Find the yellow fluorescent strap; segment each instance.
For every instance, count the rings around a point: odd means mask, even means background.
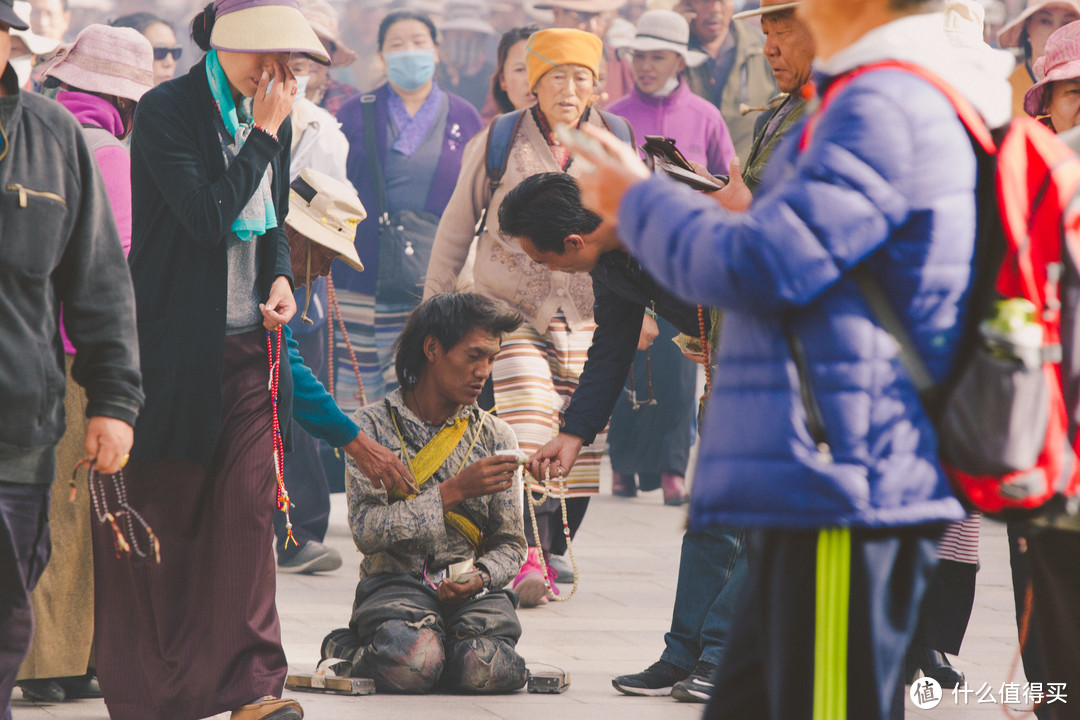
[[[817,548],[815,607],[814,683],[813,720],[846,720],[848,621],[850,583],[851,541],[850,528],[826,528],[819,532]]]

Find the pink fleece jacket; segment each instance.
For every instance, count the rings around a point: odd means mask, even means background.
[[[132,231],[131,187],[130,174],[130,158],[125,147],[109,145],[96,150],[95,157],[108,194],[125,256],[130,250]],[[99,127],[118,137],[122,135],[124,130],[119,112],[112,104],[97,96],[77,91],[61,91],[57,96],[57,101],[72,113],[81,124]],[[74,354],[76,350],[69,340],[61,324],[61,331],[64,348],[67,353]]]
[[[687,159],[703,164],[714,174],[727,174],[729,164],[735,153],[728,129],[718,109],[710,103],[694,94],[689,88],[684,78],[678,87],[666,97],[658,98],[642,94],[636,87],[626,96],[606,107],[608,111],[626,118],[634,129],[635,139],[643,145],[645,135],[660,135],[674,139],[679,150]]]

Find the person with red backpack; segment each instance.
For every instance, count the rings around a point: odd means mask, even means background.
[[[939,459],[937,433],[894,337],[879,321],[852,272],[861,267],[883,289],[934,383],[943,383],[958,362],[969,312],[980,223],[981,157],[953,99],[920,71],[938,76],[992,128],[1009,121],[1008,70],[976,53],[965,53],[950,45],[937,4],[911,0],[805,0],[797,8],[816,38],[816,90],[826,98],[804,127],[775,151],[760,192],[746,213],[732,213],[662,177],[651,177],[609,137],[588,130],[601,149],[582,140],[575,149],[598,168],[581,179],[586,204],[603,217],[617,220],[620,240],[649,273],[684,299],[723,309],[724,321],[691,502],[692,528],[728,523],[750,527],[749,574],[706,717],[829,718],[901,718],[904,714],[903,658],[915,630],[920,603],[937,562],[935,548],[944,524],[965,517]],[[913,63],[864,71],[885,60]],[[918,691],[935,692],[928,680]]]

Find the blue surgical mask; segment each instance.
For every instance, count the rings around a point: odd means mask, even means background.
[[[296,75],[295,78],[297,85],[297,97],[305,97],[308,83],[310,79],[310,75]]]
[[[395,85],[406,91],[416,90],[427,82],[433,77],[435,70],[435,49],[419,49],[393,52],[384,55],[388,73],[389,80]]]

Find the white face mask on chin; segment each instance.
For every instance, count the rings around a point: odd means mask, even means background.
[[[653,97],[660,98],[667,97],[677,89],[680,83],[678,73],[669,78],[667,82],[658,90],[650,95]]]
[[[28,54],[19,57],[9,59],[9,62],[17,76],[19,89],[22,89],[26,87],[31,77],[33,66],[33,56]]]

